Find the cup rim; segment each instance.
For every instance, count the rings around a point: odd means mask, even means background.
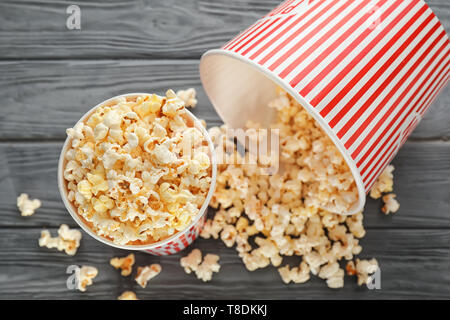
[[[212,169],[211,172],[211,181],[209,189],[204,202],[198,213],[187,227],[182,230],[175,233],[171,236],[160,241],[149,244],[137,245],[119,245],[108,239],[98,235],[90,228],[86,224],[75,211],[72,204],[68,199],[68,194],[63,174],[65,162],[65,157],[71,138],[67,137],[61,150],[58,163],[58,187],[61,197],[66,208],[77,224],[88,234],[95,239],[107,245],[121,249],[132,250],[151,250],[166,244],[178,238],[189,230],[198,223],[198,222],[207,212],[208,207],[215,189],[217,174],[217,163],[214,146],[208,132],[195,115],[185,108],[188,115],[194,122],[194,126],[202,132],[210,150],[210,157]],[[75,125],[84,121],[98,108],[112,101],[121,97],[126,97],[144,95],[151,95],[151,93],[134,92],[119,95],[109,98],[99,103],[82,115]]]
[[[320,116],[315,108],[303,97],[290,86],[285,83],[283,79],[279,78],[277,75],[270,72],[255,62],[234,52],[228,51],[224,49],[211,49],[203,54],[200,61],[200,77],[204,85],[202,66],[205,62],[206,57],[215,55],[224,56],[234,59],[246,64],[255,69],[282,88],[297,100],[310,115],[311,115],[330,138],[343,157],[349,168],[354,178],[358,191],[358,202],[348,213],[337,213],[345,216],[353,215],[362,211],[364,208],[366,200],[366,193],[362,178],[351,156],[346,148],[328,126],[324,119]],[[222,119],[223,119],[221,110],[213,104],[214,108]],[[210,97],[207,86],[203,85],[206,93],[212,102],[214,100]]]

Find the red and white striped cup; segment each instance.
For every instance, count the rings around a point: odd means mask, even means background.
[[[265,106],[275,95],[275,84],[280,86],[296,99],[319,123],[341,152],[353,174],[359,191],[359,200],[349,214],[361,211],[365,203],[365,196],[383,170],[391,161],[449,79],[450,41],[441,23],[423,0],[288,0],[233,39],[220,49],[208,51],[202,58],[200,65],[200,75],[207,94],[224,122],[232,128],[243,128],[248,119],[267,125],[273,120],[274,112]]]
[[[211,163],[211,184],[203,204],[200,209],[198,214],[194,217],[189,225],[183,230],[175,233],[171,236],[160,241],[148,244],[136,245],[120,245],[107,238],[100,236],[78,215],[77,210],[73,203],[69,200],[68,193],[67,182],[64,178],[64,170],[67,163],[65,156],[71,145],[72,139],[67,137],[61,151],[58,166],[58,187],[64,204],[71,216],[85,232],[95,239],[107,245],[118,248],[128,250],[136,250],[159,256],[166,255],[175,254],[189,246],[199,235],[205,222],[207,216],[208,206],[214,193],[217,173],[216,158],[214,154],[214,146],[207,131],[198,119],[189,111],[185,110],[188,118],[192,121],[193,125],[203,133],[204,137],[208,144]],[[82,116],[78,123],[86,121],[99,107],[107,105],[115,105],[118,98],[123,97],[130,98],[143,95],[149,95],[149,93],[130,93],[121,95],[105,100],[94,107]]]

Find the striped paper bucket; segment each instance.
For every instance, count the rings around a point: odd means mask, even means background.
[[[438,19],[424,1],[420,0],[324,0],[288,0],[233,39],[220,49],[208,51],[202,58],[200,65],[200,74],[204,88],[217,111],[227,125],[233,128],[243,128],[248,119],[267,125],[273,120],[274,114],[266,105],[275,95],[275,84],[280,86],[298,101],[319,123],[341,152],[353,174],[359,191],[359,200],[349,214],[363,210],[366,195],[382,171],[390,162],[426,112],[432,102],[449,80],[450,44],[448,36]]]

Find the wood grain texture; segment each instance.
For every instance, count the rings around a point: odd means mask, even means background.
[[[365,224],[367,228],[450,228],[450,161],[450,142],[408,142],[400,152],[394,163],[397,168],[395,172],[395,188],[401,207],[398,213],[389,217],[380,213],[381,201],[368,198],[365,213]],[[43,226],[56,227],[63,223],[75,226],[70,216],[63,206],[57,187],[57,163],[62,143],[52,143],[0,143],[0,227],[36,227]],[[32,198],[36,197],[42,200],[43,206],[31,217],[21,217],[15,203],[17,196],[23,192],[28,193]]]
[[[164,257],[157,257],[138,252],[136,256],[137,260],[132,276],[125,278],[109,265],[109,259],[115,256],[125,256],[127,252],[105,246],[84,233],[81,245],[77,254],[71,257],[57,251],[38,247],[37,241],[41,230],[32,228],[9,233],[0,238],[0,297],[7,299],[23,298],[44,299],[114,299],[125,290],[134,290],[140,299],[322,299],[344,299],[443,298],[450,299],[450,275],[447,270],[450,263],[450,230],[370,230],[362,242],[364,250],[361,257],[368,258],[374,257],[379,261],[381,272],[381,290],[369,290],[365,287],[358,287],[354,278],[346,277],[344,289],[335,290],[328,289],[324,281],[315,277],[305,284],[284,284],[275,268],[269,267],[252,272],[246,270],[234,249],[225,247],[220,241],[198,239],[191,248],[199,248],[204,254],[213,252],[219,254],[221,267],[220,273],[214,275],[211,282],[203,283],[192,274],[185,274],[179,263],[179,258],[189,253],[185,250],[176,255]],[[99,268],[99,275],[85,293],[68,290],[66,286],[66,268],[70,265],[91,265]],[[161,263],[162,273],[148,283],[147,288],[142,289],[133,280],[137,266],[147,265],[153,263]],[[294,266],[301,260],[297,257],[291,257],[283,262]],[[56,229],[51,229],[52,234],[56,233]]]
[[[53,1],[47,0],[0,1],[0,58],[49,58],[54,59],[75,58],[198,58],[206,50],[219,47],[274,8],[282,1],[276,0],[234,0],[228,1],[200,0],[181,1],[171,0],[125,0],[103,1],[80,0],[76,2],[81,7],[81,30],[67,30],[66,25],[66,8],[74,2],[66,0]],[[428,0],[427,2],[448,30],[450,23],[450,6],[446,0]]]
[[[304,285],[284,285],[275,269],[271,267],[248,273],[233,249],[226,248],[221,241],[198,239],[190,249],[199,248],[205,253],[219,253],[222,269],[209,284],[183,272],[178,260],[189,251],[166,257],[155,257],[138,252],[136,266],[159,262],[163,268],[162,273],[143,290],[130,277],[124,278],[108,264],[111,257],[125,255],[126,251],[110,248],[84,234],[78,255],[70,257],[60,252],[38,247],[37,241],[41,228],[49,228],[54,235],[62,222],[76,227],[59,197],[56,179],[57,163],[66,128],[72,126],[84,112],[103,100],[116,95],[131,92],[151,92],[162,93],[168,88],[178,89],[196,87],[200,104],[193,111],[197,116],[206,120],[209,126],[222,124],[201,87],[198,72],[198,59],[205,50],[219,47],[277,5],[281,0],[189,0],[81,0],[76,2],[82,9],[82,31],[69,31],[66,27],[66,7],[74,2],[66,0],[0,0],[0,95],[2,102],[0,109],[0,299],[114,299],[125,290],[134,290],[141,299],[363,299],[450,298],[450,112],[450,88],[445,88],[395,160],[395,189],[402,208],[395,215],[385,216],[380,212],[381,201],[368,198],[365,213],[366,237],[361,241],[364,249],[361,258],[377,258],[381,266],[382,290],[368,290],[355,284],[355,279],[347,278],[345,288],[338,290],[328,289],[322,280],[314,278]],[[66,267],[71,264],[96,266],[101,272],[85,294],[66,289]],[[16,198],[22,191],[42,200],[43,206],[31,217],[21,217],[16,207]],[[449,32],[450,28],[450,3],[446,0],[426,0]],[[284,260],[290,265],[298,264],[299,260],[291,257]]]
[[[191,87],[197,88],[199,104],[193,111],[197,116],[206,120],[209,127],[223,123],[209,101],[201,85],[198,72],[198,60],[157,60],[145,61],[111,60],[65,61],[8,61],[0,62],[0,95],[2,99],[0,118],[0,140],[65,140],[65,128],[72,127],[86,111],[108,98],[121,94],[133,92],[151,92],[162,93],[170,87],[176,90]],[[413,133],[412,139],[450,138],[450,114],[447,109],[450,102],[450,87],[447,87],[430,108],[425,117]]]

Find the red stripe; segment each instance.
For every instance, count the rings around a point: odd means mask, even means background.
[[[441,80],[441,81],[439,85],[439,89],[433,96],[430,103],[430,106],[445,87],[446,87],[450,78],[450,74],[447,72],[447,76]],[[429,108],[425,108],[422,112],[420,112],[422,116],[427,112]]]
[[[373,186],[376,181],[376,180],[382,172],[392,160],[395,155],[394,153],[395,149],[395,147],[389,154],[385,161],[384,161],[382,166],[378,169],[376,173],[369,181],[363,183],[368,186],[366,190],[367,193]]]
[[[338,133],[338,137],[342,138],[350,128],[350,123],[355,123],[360,117],[373,103],[379,95],[383,92],[385,88],[391,88],[390,84],[392,81],[411,60],[441,25],[438,20],[433,27],[422,39],[417,45],[408,55],[386,79],[355,114],[343,127]],[[415,62],[407,71],[405,75],[395,84],[386,96],[371,113],[357,129],[350,138],[346,141],[345,146],[348,150],[352,146],[356,139],[360,137],[361,134],[386,105],[393,96],[398,93],[398,92],[410,76],[412,72],[414,72],[423,60],[435,46],[438,41],[445,35],[445,30],[427,49]],[[381,125],[383,121],[378,121],[377,126]],[[431,19],[433,19],[433,15],[430,15]],[[419,31],[424,29],[418,28]],[[389,113],[386,111],[385,115]]]
[[[375,65],[409,29],[412,25],[427,9],[425,5],[414,15],[415,16],[407,21],[407,22],[375,55],[345,86],[321,111],[320,113],[324,118],[333,109],[338,106],[340,101],[348,94]],[[375,82],[389,67],[412,41],[420,30],[416,28],[416,30],[387,61],[381,67],[352,98],[345,106],[341,107],[339,105],[340,112],[328,123],[332,129],[345,115]],[[374,48],[368,45],[365,50],[367,50],[367,55]],[[390,27],[383,30],[387,33],[391,31]],[[400,20],[405,17],[402,15],[395,17]]]
[[[310,93],[318,84],[321,81],[338,65],[354,50],[364,42],[364,39],[376,29],[369,27],[362,33],[348,46],[331,62],[307,85],[299,92],[304,97]],[[361,52],[347,67],[347,68],[340,72],[340,76],[341,78],[345,76],[364,56],[366,52]],[[390,6],[387,10],[383,12],[380,18],[380,23],[384,21],[402,2],[402,0],[398,0]],[[318,101],[322,100],[325,95],[338,83],[340,78],[337,77],[327,86],[328,90],[322,90],[316,97]],[[375,46],[374,42],[378,43],[377,37],[367,46]],[[396,24],[394,20],[387,28],[392,28]],[[384,35],[379,35],[382,39],[383,36]]]
[[[291,27],[297,23],[295,22],[299,20],[298,19],[295,21],[285,29],[281,31],[274,37],[256,52],[249,58],[252,60],[253,60],[257,57],[262,53],[275,42],[283,35],[285,34],[288,29],[289,31]],[[275,30],[278,31],[284,23],[288,21],[295,16],[293,15],[291,15],[282,23],[278,26],[277,27]],[[261,62],[258,63],[262,64]]]
[[[345,110],[350,110],[362,97],[376,82],[394,63],[408,47],[428,25],[434,18],[434,14],[430,14],[426,20],[415,30],[401,46],[371,78],[336,116],[331,120],[330,124],[333,128],[346,114]],[[363,114],[373,103],[377,98],[386,88],[390,88],[391,83],[417,53],[427,39],[424,37],[405,58],[402,58],[399,64],[394,71],[390,72],[387,78],[383,82],[370,96],[337,133],[337,137],[341,138],[346,134],[353,124],[357,122]],[[389,92],[393,94],[398,90],[398,86],[396,86]],[[439,27],[439,22],[435,24],[433,32]],[[359,129],[365,130],[362,125]]]
[[[264,40],[268,39],[273,33],[277,31],[286,23],[295,16],[293,15],[291,15],[287,17],[279,24],[265,35]],[[250,51],[257,45],[261,43],[260,41],[258,42],[256,42],[250,47],[245,51],[241,54],[244,55],[245,55]],[[250,58],[252,61],[254,58],[255,54],[253,54]],[[259,52],[262,48],[263,48],[267,46],[267,44],[257,51]],[[275,41],[273,38],[271,41]]]
[[[256,31],[257,32],[267,24],[270,20],[271,19],[266,20],[248,34],[238,42],[236,43],[231,47],[226,50],[232,50],[237,46],[239,45],[249,37],[253,35]]]
[[[317,34],[317,33],[328,25],[346,9],[352,3],[349,1],[345,1],[344,4],[335,11],[316,27],[308,33],[286,52],[274,62],[269,66],[269,70],[273,71],[279,66],[287,59],[300,49],[301,47]],[[312,46],[308,49],[313,50],[327,40],[330,35],[335,33],[335,30],[331,29],[327,34],[317,41],[317,47],[315,42],[314,46]],[[293,70],[292,64],[284,70],[279,75],[283,78]],[[364,3],[361,3],[360,6],[364,6]],[[342,19],[346,22],[344,19],[347,19],[348,16]],[[339,22],[342,23],[343,21]]]
[[[402,114],[411,104],[412,100],[417,97],[424,85],[428,80],[428,76],[433,74],[442,63],[446,57],[446,55],[444,55],[432,70],[428,74],[424,79],[401,109],[391,121],[377,139],[367,151],[362,158],[358,161],[357,166],[360,167],[367,157],[374,149],[386,134],[396,121]],[[426,65],[423,70],[427,70],[430,66],[439,55],[446,46],[446,44],[443,44],[440,49],[436,52]],[[403,99],[407,92],[405,90],[405,94],[401,96],[395,101],[394,105],[398,104]],[[412,84],[418,81],[423,73],[417,75]]]
[[[433,95],[432,92],[430,92],[425,101],[428,101],[421,106],[418,111],[422,116],[428,108],[429,104],[430,106],[431,104],[438,94],[438,93],[446,83],[448,76],[448,69],[444,76],[441,80],[436,87],[440,89],[436,90],[436,88],[432,91],[435,91],[435,92]],[[431,95],[431,100],[430,98]]]
[[[302,32],[309,26],[308,22],[316,20],[324,14],[339,1],[335,0],[330,3],[318,13],[307,21],[306,23],[299,28],[291,35],[275,48],[270,52],[259,62],[261,65],[264,64],[274,55],[279,52],[291,42],[296,36]],[[283,33],[285,33],[289,31],[301,21],[310,15],[322,2],[318,2],[318,3],[308,10],[307,12],[297,19],[285,29]]]
[[[254,29],[260,26],[263,22],[263,20],[261,20],[257,22],[252,26],[236,37],[228,44],[223,48],[227,50],[230,49],[230,46],[233,45],[233,47],[241,41],[244,37],[248,36]]]
[[[396,139],[394,139],[389,146],[388,150],[380,160],[377,166],[374,166],[370,171],[368,175],[364,178],[363,179],[363,183],[368,185],[370,181],[377,178],[387,163],[389,163],[397,150]]]
[[[342,78],[343,78],[354,69],[357,64],[366,56],[369,55],[373,48],[393,29],[416,4],[416,1],[412,1],[401,13],[397,14],[392,22],[385,28],[368,44],[364,48],[336,77],[323,89],[316,96],[311,102],[312,105],[315,106],[334,88],[335,88]],[[334,105],[328,104],[326,108],[321,111],[321,115],[324,117],[333,109]],[[337,65],[330,64],[330,69]],[[340,97],[344,94],[342,92],[337,96]],[[356,46],[356,47],[360,46],[359,40]],[[303,89],[301,94],[304,94]],[[368,67],[366,64],[365,69]],[[380,56],[380,53],[377,55]]]
[[[373,9],[383,6],[387,0],[383,0],[373,6],[370,10],[357,21],[351,25],[349,29],[342,34],[338,39],[324,50],[320,55],[297,74],[290,83],[293,88],[315,68],[327,57],[343,43],[348,37],[354,33],[356,29],[360,27],[364,23],[365,23],[370,16]],[[364,2],[361,3],[364,4]]]
[[[355,159],[373,136],[377,132],[380,127],[398,106],[403,99],[406,95],[417,82],[423,74],[429,67],[433,63],[436,58],[442,51],[445,47],[444,43],[437,52],[428,61],[421,70],[409,84],[388,110],[384,114],[367,136],[358,146],[352,154],[352,158]],[[416,63],[412,66],[410,70],[400,81],[401,84],[407,78],[413,70],[414,72],[420,64],[426,57],[429,53],[436,45],[445,35],[445,31],[443,31],[433,42],[422,55],[418,58]],[[381,102],[380,106],[384,104]],[[374,112],[378,112],[376,109]],[[387,129],[391,127],[389,125]],[[398,112],[401,113],[401,111]]]
[[[388,130],[398,118],[400,116],[400,112],[390,123],[389,125],[378,138],[375,143],[372,144],[371,148],[367,151],[362,159],[358,162],[357,166],[360,167],[360,166],[377,145],[380,141],[386,134]],[[402,119],[397,125],[383,144],[378,149],[378,153],[382,153],[386,145],[399,130],[399,129],[407,117],[409,113],[413,112],[413,110],[409,111],[411,112],[405,114]],[[405,107],[410,105],[411,101],[416,97],[421,88],[423,88],[424,83],[426,83],[428,79],[425,79],[408,101],[405,105]],[[443,70],[448,66],[450,62],[447,62],[444,68],[438,73],[423,93],[429,92],[428,91],[431,86],[442,73]],[[360,171],[362,176],[367,170],[376,158],[374,156]],[[442,65],[443,60],[448,57],[445,54],[430,74],[434,74],[437,66]],[[417,102],[421,101],[422,95]],[[396,140],[394,138],[393,142]]]
[[[237,52],[241,50],[244,47],[251,42],[262,33],[272,26],[275,23],[280,20],[279,16],[278,18],[276,18],[264,28],[262,29],[238,48],[235,50],[233,51]]]

